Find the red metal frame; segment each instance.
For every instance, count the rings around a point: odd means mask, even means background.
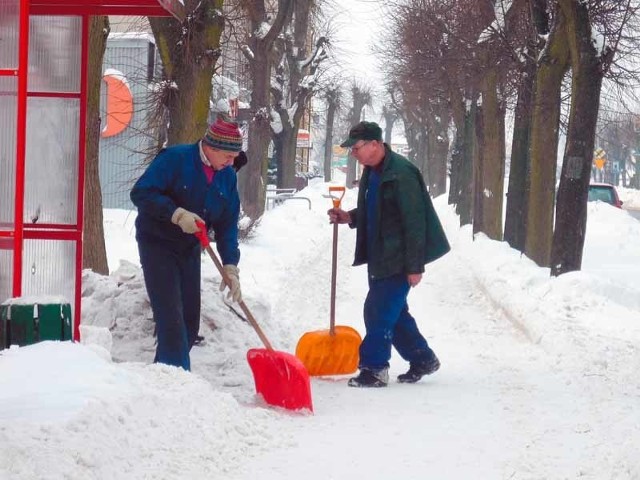
[[[19,297],[22,292],[22,271],[23,237],[24,200],[25,178],[27,99],[28,73],[29,14],[25,0],[21,0],[19,16],[19,44],[17,118],[16,178],[15,189],[14,245],[13,280],[13,297]]]
[[[17,69],[0,69],[0,76],[14,76],[18,77],[17,102],[17,133],[15,187],[15,221],[12,230],[0,230],[0,247],[7,248],[14,247],[12,295],[18,298],[22,293],[22,264],[24,239],[28,239],[73,241],[76,245],[76,256],[74,304],[74,320],[73,337],[76,342],[80,339],[82,262],[83,254],[84,190],[87,103],[89,27],[90,15],[113,15],[166,16],[175,15],[181,5],[174,4],[179,0],[161,0],[169,10],[165,10],[159,0],[20,0],[19,23],[19,49]],[[78,172],[76,225],[55,224],[24,224],[24,205],[25,179],[27,108],[27,97],[60,98],[79,98]],[[80,92],[28,92],[29,19],[30,15],[82,16]]]
[[[144,16],[167,16],[171,14],[161,6],[158,0],[30,0],[30,13],[40,15],[121,15]]]
[[[87,75],[89,51],[88,49],[89,43],[89,15],[83,15],[82,20],[81,59],[80,100],[78,147],[79,149],[79,159],[77,196],[77,210],[76,221],[79,228],[76,232],[77,236],[76,247],[76,265],[75,286],[76,290],[75,303],[74,340],[78,341],[80,337],[79,329],[81,314],[81,286],[83,251],[83,244],[82,237],[84,213],[84,185],[86,153],[86,122],[88,74]]]

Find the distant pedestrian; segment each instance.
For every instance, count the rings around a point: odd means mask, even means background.
[[[147,291],[156,324],[157,347],[154,361],[184,368],[190,370],[190,348],[198,341],[201,301],[201,245],[195,234],[201,222],[214,231],[217,249],[230,282],[229,295],[235,302],[241,299],[238,264],[240,257],[238,245],[238,220],[240,208],[235,163],[242,148],[242,136],[237,124],[220,116],[208,129],[201,141],[193,144],[177,145],[161,150],[133,187],[130,197],[138,209],[136,224],[136,237]],[[223,280],[221,290],[226,287]]]
[[[346,223],[357,230],[354,266],[367,263],[369,290],[364,306],[365,335],[360,348],[360,374],[349,380],[348,385],[354,387],[385,387],[388,383],[388,370],[392,345],[410,365],[409,371],[398,376],[398,382],[413,383],[434,372],[441,366],[439,360],[419,330],[415,320],[409,312],[407,298],[409,291],[421,281],[425,265],[447,253],[450,247],[434,208],[419,170],[405,158],[394,152],[382,140],[382,129],[375,122],[360,122],[351,129],[348,139],[340,145],[346,147],[364,168],[359,184],[358,207],[348,212],[341,209],[330,209],[328,213],[332,223]]]

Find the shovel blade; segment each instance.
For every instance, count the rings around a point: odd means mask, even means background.
[[[356,371],[359,363],[359,347],[362,341],[358,332],[353,328],[346,326],[335,326],[334,335],[330,335],[330,330],[322,330],[305,333],[300,339],[296,348],[296,354],[311,376],[336,375],[349,374]]]
[[[267,404],[291,410],[307,409],[313,411],[309,376],[304,366],[299,359],[289,353],[265,349],[250,349],[247,354],[247,359],[253,374],[257,393],[261,394]]]

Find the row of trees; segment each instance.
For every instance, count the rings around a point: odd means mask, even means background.
[[[586,224],[586,205],[603,80],[614,82],[621,88],[633,86],[638,77],[634,69],[638,27],[638,1],[632,0],[396,0],[388,4],[389,33],[379,48],[388,82],[391,106],[404,121],[407,140],[416,157],[427,159],[421,167],[433,195],[445,192],[447,150],[451,151],[449,203],[455,204],[462,224],[473,224],[473,233],[482,232],[492,239],[505,240],[542,266],[550,267],[553,275],[580,269]],[[506,158],[505,119],[514,118],[504,232],[502,226]],[[556,177],[559,131],[567,133],[557,194]],[[449,145],[449,125],[453,125],[453,145]]]

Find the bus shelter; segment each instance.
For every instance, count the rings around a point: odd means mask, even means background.
[[[73,311],[73,339],[79,341],[79,327],[81,320],[81,280],[82,270],[87,80],[89,19],[91,15],[178,16],[183,8],[181,0],[0,0],[0,303],[15,297],[63,297],[71,304]]]

